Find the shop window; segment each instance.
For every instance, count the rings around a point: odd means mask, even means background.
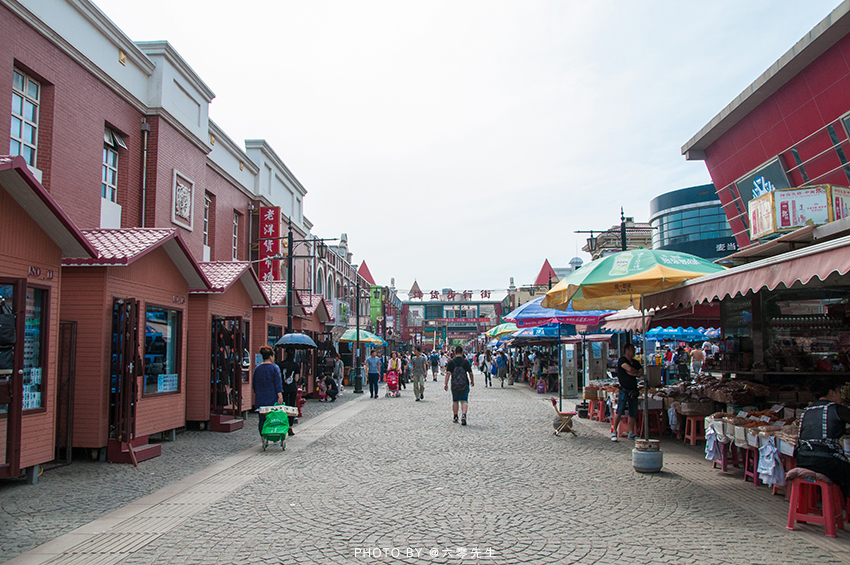
[[[13,76],[10,143],[10,155],[22,155],[31,167],[36,167],[38,131],[39,106],[41,95],[41,84],[17,69],[13,69]]]
[[[267,336],[267,345],[274,347],[277,342],[283,335],[283,330],[282,326],[268,325]]]
[[[157,307],[147,307],[145,319],[145,373],[144,394],[175,392],[179,390],[179,352],[181,331],[180,326],[180,312]]]
[[[250,322],[246,320],[243,320],[241,329],[242,333],[242,381],[246,383],[250,382],[251,370],[251,360],[249,348],[250,338]]]
[[[44,337],[46,333],[46,322],[45,317],[48,291],[44,289],[27,288],[25,321],[23,368],[24,372],[23,381],[23,393],[22,406],[24,410],[43,408],[43,382],[42,378],[44,363]]]

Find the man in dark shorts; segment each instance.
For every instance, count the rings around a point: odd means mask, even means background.
[[[638,400],[639,392],[637,379],[645,374],[641,365],[635,358],[635,347],[632,343],[624,347],[624,355],[617,362],[617,374],[619,382],[619,395],[616,413],[613,419],[613,429],[611,441],[617,442],[619,434],[618,427],[622,416],[628,408],[628,417],[629,439],[636,438],[635,427],[639,404]]]
[[[450,380],[452,383],[452,398],[453,422],[458,424],[458,409],[460,405],[462,415],[461,420],[462,425],[467,425],[467,419],[468,397],[470,386],[474,386],[474,379],[472,369],[470,364],[463,354],[463,347],[457,346],[455,350],[455,356],[446,364],[445,386],[445,390],[449,390]],[[461,391],[456,385],[458,381],[462,381],[464,376],[466,376],[466,386]]]
[[[285,405],[297,408],[297,392],[300,381],[299,377],[300,373],[300,365],[294,361],[294,349],[285,349],[285,360],[277,364],[282,374],[283,394],[283,400]],[[295,416],[288,416],[290,426],[289,431],[290,436],[294,435],[292,428],[294,424]]]

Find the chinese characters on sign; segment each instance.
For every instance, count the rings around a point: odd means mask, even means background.
[[[280,249],[280,229],[280,207],[260,207],[260,213],[259,262],[258,271],[258,276],[261,281],[265,281],[280,280],[280,261],[269,259],[278,254]]]

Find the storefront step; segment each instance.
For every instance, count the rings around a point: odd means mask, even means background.
[[[211,415],[209,424],[209,428],[211,431],[222,432],[230,432],[244,428],[244,420],[235,418],[230,415]]]
[[[136,437],[132,442],[133,455],[135,456],[136,463],[157,457],[161,454],[161,445],[147,443],[148,436]],[[108,461],[115,463],[133,463],[133,458],[129,452],[127,444],[118,442],[114,440],[110,440],[107,447],[107,455]]]

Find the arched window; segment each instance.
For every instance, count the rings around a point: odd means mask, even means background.
[[[315,293],[320,295],[324,294],[323,290],[324,286],[324,275],[321,269],[319,269],[316,276]]]
[[[334,297],[334,284],[333,275],[329,274],[328,276],[326,292],[326,298],[331,301]]]

